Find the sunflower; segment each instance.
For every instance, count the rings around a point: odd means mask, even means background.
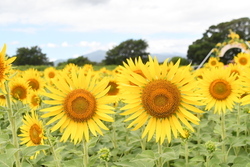
[[[145,65],[142,62],[141,58],[139,57],[140,58],[135,58],[135,61],[132,60],[132,58],[127,59],[127,65],[124,61],[123,64],[123,66],[119,66],[119,74],[117,75],[122,74],[123,76],[128,75],[137,74],[143,77],[143,78],[147,78],[146,77],[143,73],[140,67],[140,66]],[[119,85],[121,91],[125,90],[124,91],[126,92],[127,91],[126,89],[127,85],[135,86],[134,85],[136,84],[132,82],[134,81],[129,80],[127,77],[118,77],[118,79],[117,79],[120,84]],[[125,88],[121,88],[124,86],[125,86]]]
[[[56,74],[57,74],[57,70],[53,67],[49,67],[44,70],[44,75],[43,76],[46,80],[50,80],[54,78],[55,78]]]
[[[111,79],[109,79],[108,87],[110,87],[109,91],[107,92],[107,96],[113,96],[114,98],[113,105],[116,107],[117,106],[119,101],[120,101],[120,89],[117,87],[119,87],[118,82],[115,76],[113,77],[106,77]]]
[[[22,101],[23,103],[27,103],[28,92],[30,91],[30,88],[27,81],[20,77],[15,77],[9,82],[10,88],[10,93],[13,99]]]
[[[17,57],[13,57],[8,59],[6,56],[6,45],[5,43],[1,51],[0,52],[0,85],[2,85],[5,80],[8,79],[7,73],[8,75],[10,68],[11,70],[11,64],[16,58]]]
[[[41,99],[40,96],[39,96],[37,91],[35,91],[31,90],[28,95],[28,97],[27,101],[31,109],[35,109],[34,110],[40,107],[41,103]]]
[[[6,106],[7,104],[6,105],[7,100],[6,102],[6,96],[2,93],[0,93],[0,106]]]
[[[112,122],[114,121],[112,117],[107,114],[114,114],[113,107],[109,106],[108,104],[113,102],[114,98],[110,96],[106,96],[107,92],[109,91],[108,82],[105,78],[99,81],[97,75],[93,76],[90,71],[86,76],[84,71],[81,67],[77,73],[73,68],[70,78],[67,73],[62,73],[58,75],[57,80],[52,81],[54,85],[57,85],[58,89],[47,85],[47,89],[51,92],[45,93],[43,94],[52,99],[48,100],[44,100],[44,103],[50,104],[54,106],[40,110],[44,112],[49,111],[49,112],[42,115],[43,118],[52,117],[47,124],[47,125],[57,121],[57,122],[51,129],[52,132],[60,128],[60,131],[63,132],[61,139],[63,142],[67,141],[70,136],[71,141],[75,144],[84,140],[89,141],[89,130],[95,137],[98,133],[103,136],[101,129],[108,130],[102,121]]]
[[[184,125],[192,131],[194,130],[189,121],[195,124],[199,124],[199,119],[193,114],[190,111],[197,113],[202,113],[204,112],[192,105],[201,105],[199,98],[195,96],[194,90],[196,83],[189,70],[190,66],[180,69],[179,67],[180,59],[169,70],[166,59],[163,64],[159,65],[158,61],[149,56],[149,60],[146,65],[142,63],[141,59],[138,59],[139,68],[138,69],[142,73],[135,73],[131,71],[129,67],[131,63],[128,59],[129,63],[119,76],[120,77],[126,78],[133,83],[133,85],[125,84],[120,88],[127,90],[122,92],[122,96],[126,105],[120,109],[125,110],[121,115],[132,115],[125,119],[125,122],[133,120],[128,126],[128,128],[135,126],[132,130],[136,130],[140,128],[144,125],[146,125],[141,137],[143,138],[148,134],[148,142],[156,133],[156,142],[162,144],[166,137],[170,143],[173,134],[176,139],[179,133],[183,136],[186,136],[182,126]]]
[[[250,72],[250,68],[244,68],[244,74],[246,75],[242,75],[238,76],[240,77],[241,80],[242,78],[242,84],[244,93],[241,97],[241,105],[245,105],[250,104],[250,76],[246,74],[249,74]]]
[[[234,62],[239,65],[246,67],[249,67],[250,65],[250,54],[249,53],[245,53],[241,52],[242,53],[238,53],[237,56],[234,57]]]
[[[220,114],[221,112],[225,113],[227,109],[232,110],[233,107],[235,102],[239,102],[239,98],[242,92],[242,88],[241,87],[242,83],[240,79],[236,79],[237,75],[233,75],[231,72],[230,68],[213,68],[209,70],[204,70],[203,77],[204,78],[200,80],[199,87],[200,88],[198,91],[203,97],[203,102],[208,105],[206,105],[205,109],[208,110],[212,109],[214,106],[214,113],[218,113]]]
[[[223,63],[221,62],[219,62],[219,58],[214,57],[210,57],[208,63],[207,62],[206,67],[210,68],[215,67],[222,67],[223,65]]]
[[[24,115],[23,122],[24,124],[20,127],[21,131],[21,134],[17,135],[21,137],[21,143],[19,144],[26,144],[27,146],[31,146],[44,145],[44,139],[46,139],[45,135],[44,134],[44,130],[42,121],[38,119],[38,115],[32,110],[30,115],[28,114]],[[37,157],[36,156],[41,152],[37,151],[34,156],[29,157],[32,159]]]
[[[25,71],[22,75],[22,76],[28,83],[30,87],[33,91],[37,91],[38,93],[44,91],[45,81],[44,82],[43,78],[41,78],[40,74],[37,70],[33,69],[29,69]]]
[[[230,69],[231,76],[232,75],[236,75],[236,78],[237,80],[240,76],[244,76],[248,74],[249,73],[246,73],[250,71],[248,69],[250,68],[246,68],[238,64],[233,64],[231,63],[226,67]]]

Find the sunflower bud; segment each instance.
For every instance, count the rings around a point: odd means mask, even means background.
[[[181,138],[187,140],[191,137],[191,133],[190,130],[186,129],[183,129],[184,133],[184,136],[181,135]]]
[[[111,152],[110,151],[108,148],[103,148],[98,151],[99,159],[103,160],[104,161],[108,162],[111,156]]]
[[[205,146],[207,150],[209,153],[213,153],[216,149],[216,146],[214,142],[210,141],[209,141],[205,143]]]

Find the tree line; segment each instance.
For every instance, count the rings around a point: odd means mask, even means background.
[[[214,48],[217,43],[222,42],[227,38],[230,29],[235,32],[239,35],[241,39],[248,41],[250,40],[250,18],[245,17],[226,22],[224,22],[217,25],[213,25],[209,27],[203,35],[201,39],[198,39],[191,44],[188,48],[187,54],[187,58],[180,57],[172,57],[171,61],[176,62],[180,58],[182,65],[186,65],[190,63],[194,64],[200,64],[213,47]],[[131,39],[122,42],[118,45],[107,51],[105,59],[100,63],[106,65],[121,65],[124,60],[125,62],[128,57],[134,59],[140,56],[143,61],[147,61],[148,55],[151,53],[147,52],[148,45],[147,41],[142,39],[137,40]],[[12,63],[15,65],[54,65],[53,62],[50,62],[46,54],[41,52],[43,51],[38,46],[34,46],[30,48],[24,47],[18,48],[15,56],[16,60]],[[81,66],[85,64],[98,64],[95,62],[93,62],[83,55],[76,58],[72,58],[58,64],[62,66],[71,63]],[[240,52],[239,50],[234,48],[228,51],[224,56],[225,62],[229,59],[232,59],[233,56]]]

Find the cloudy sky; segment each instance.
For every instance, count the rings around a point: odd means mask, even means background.
[[[147,41],[149,45],[148,52],[153,53],[169,53],[178,52],[183,54],[187,54],[188,46],[195,40],[201,38],[203,33],[212,25],[216,25],[220,23],[229,21],[243,17],[249,17],[249,11],[250,1],[246,0],[153,0],[22,0],[18,1],[14,0],[0,0],[0,49],[5,42],[7,45],[7,54],[11,56],[15,55],[17,48],[37,46],[41,47],[43,53],[46,53],[50,60],[65,59],[76,57],[98,50],[108,50],[128,39],[143,39]]]

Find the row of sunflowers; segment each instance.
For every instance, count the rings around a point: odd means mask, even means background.
[[[150,57],[145,64],[140,58],[128,60],[113,70],[104,70],[94,71],[92,65],[87,65],[80,67],[70,64],[60,71],[50,66],[41,72],[34,69],[23,71],[16,70],[11,65],[15,58],[7,59],[6,54],[6,44],[0,52],[1,84],[1,93],[0,97],[1,111],[1,121],[0,144],[1,148],[0,163],[5,166],[85,166],[147,166],[151,167],[176,166],[233,166],[250,165],[249,113],[250,93],[250,55],[246,53],[241,53],[235,57],[233,64],[224,65],[216,58],[211,57],[206,65],[202,68],[194,70],[191,65],[185,66],[180,66],[180,61],[174,64],[166,60],[162,63],[158,62],[156,57]]]

